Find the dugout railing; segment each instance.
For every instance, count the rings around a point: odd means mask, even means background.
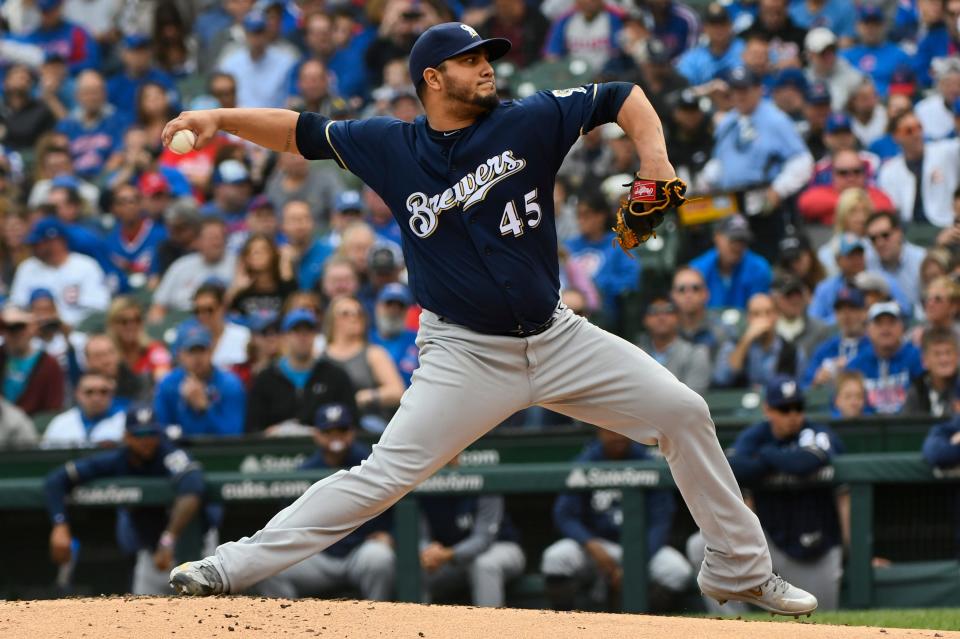
[[[675,487],[668,468],[662,461],[635,463],[611,463],[584,465],[567,463],[513,464],[469,467],[440,471],[395,506],[395,529],[397,544],[397,598],[402,601],[420,600],[417,496],[429,494],[482,494],[551,493],[600,489],[622,490],[624,557],[623,610],[633,612],[647,611],[647,555],[646,544],[634,542],[646,539],[645,495],[648,490]],[[848,454],[837,459],[834,465],[801,482],[784,477],[774,478],[768,484],[786,490],[802,487],[803,483],[824,483],[849,486],[851,498],[851,540],[846,569],[847,603],[854,608],[870,608],[874,602],[874,491],[881,484],[940,484],[955,483],[960,471],[933,470],[916,453]],[[209,500],[222,501],[228,510],[236,503],[291,501],[312,483],[327,474],[322,472],[243,473],[211,472],[206,475]],[[168,504],[173,495],[168,481],[125,478],[98,482],[76,489],[71,498],[71,508],[86,508]],[[0,509],[32,510],[44,508],[42,477],[0,479]],[[195,556],[197,546],[188,539],[178,553],[188,559]]]
[[[595,436],[596,430],[593,426],[575,425],[541,429],[515,428],[496,429],[476,442],[460,456],[461,466],[478,466],[569,461]],[[294,469],[314,451],[311,438],[268,438],[248,436],[224,438],[196,438],[183,441],[182,445],[210,472],[239,472],[254,474]],[[932,425],[942,420],[921,416],[872,417],[852,420],[816,419],[830,425],[840,437],[849,453],[918,452],[923,440]],[[724,447],[729,446],[744,427],[761,419],[758,394],[744,391],[714,391],[709,394],[717,426],[718,439]],[[0,478],[18,478],[42,476],[57,466],[88,452],[74,449],[0,448]],[[375,443],[379,435],[359,433],[357,437],[369,444]]]

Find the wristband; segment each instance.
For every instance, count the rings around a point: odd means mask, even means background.
[[[158,546],[162,548],[172,548],[175,546],[176,540],[175,536],[169,531],[164,531],[161,535],[159,539]]]

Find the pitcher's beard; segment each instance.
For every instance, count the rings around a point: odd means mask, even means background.
[[[485,95],[479,95],[471,91],[464,87],[453,84],[448,87],[447,93],[450,98],[481,112],[487,112],[491,111],[499,105],[499,98],[496,91]]]

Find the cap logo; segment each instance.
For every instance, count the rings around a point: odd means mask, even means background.
[[[796,393],[796,382],[792,381],[788,381],[783,383],[782,382],[780,389],[782,394],[785,398],[794,396]]]
[[[631,200],[648,201],[656,201],[656,184],[652,181],[636,181],[634,184],[633,191],[631,195]]]
[[[325,416],[328,422],[332,422],[339,421],[342,415],[342,407],[338,406],[329,406],[325,411]]]
[[[464,24],[459,24],[460,28],[469,33],[472,38],[476,39],[480,39],[478,32],[472,27],[468,25]]]
[[[137,411],[135,415],[136,419],[138,423],[143,424],[147,423],[151,420],[152,416],[152,411],[147,408],[142,408]]]

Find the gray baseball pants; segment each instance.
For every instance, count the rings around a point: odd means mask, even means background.
[[[159,570],[154,566],[153,553],[147,549],[140,549],[137,553],[133,574],[132,595],[168,595],[170,591],[169,578],[169,569]]]
[[[431,603],[434,592],[442,592],[461,586],[465,582],[469,584],[473,605],[481,607],[502,607],[505,603],[505,587],[506,583],[522,574],[525,566],[525,556],[520,546],[516,542],[500,541],[493,543],[488,549],[464,565],[448,563],[432,573],[423,573],[424,595],[421,599],[426,603]]]
[[[388,544],[374,540],[367,540],[342,558],[323,553],[315,554],[252,587],[250,592],[263,596],[293,599],[297,598],[322,596],[342,588],[351,587],[358,589],[363,599],[382,601],[389,599],[393,594],[395,571],[395,552]]]
[[[606,595],[606,583],[601,577],[597,566],[579,542],[569,538],[564,538],[550,545],[544,552],[541,564],[541,571],[545,577],[570,577],[591,588],[591,597],[598,601],[604,600]],[[668,545],[660,548],[648,561],[648,572],[652,581],[674,592],[681,592],[690,586],[693,570],[683,554]],[[607,553],[618,563],[622,565],[623,550],[621,545],[605,539],[599,539]]]
[[[834,546],[819,558],[811,561],[800,561],[788,555],[771,542],[769,546],[775,571],[794,585],[805,590],[815,596],[818,601],[818,610],[837,610],[839,603],[839,596],[843,571],[843,546]]]
[[[228,592],[238,592],[326,548],[390,506],[446,464],[453,457],[514,412],[535,404],[622,434],[636,441],[657,440],[677,485],[707,543],[702,569],[704,583],[717,590],[740,591],[762,585],[772,574],[770,555],[757,517],[746,505],[719,444],[706,402],[635,345],[606,332],[565,308],[557,309],[554,324],[543,333],[526,338],[484,335],[443,321],[427,309],[422,312],[419,336],[420,363],[395,415],[368,458],[352,469],[340,471],[312,485],[298,500],[278,513],[256,534],[217,547],[216,562]]]

